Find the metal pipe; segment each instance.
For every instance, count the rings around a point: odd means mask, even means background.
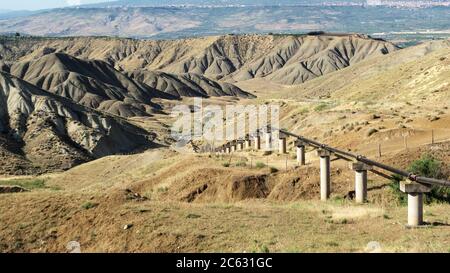
[[[367,158],[361,155],[358,155],[350,152],[344,151],[337,149],[307,138],[294,134],[282,129],[278,130],[288,136],[294,137],[314,147],[323,149],[331,152],[335,154],[355,159],[366,164],[374,166],[404,177],[416,182],[424,184],[437,185],[450,187],[450,181],[436,179],[418,176],[412,173],[389,166]]]

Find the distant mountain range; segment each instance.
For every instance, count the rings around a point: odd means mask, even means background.
[[[119,1],[79,7],[26,12],[0,14],[0,33],[20,33],[30,35],[59,37],[74,36],[112,36],[138,38],[167,39],[230,34],[259,33],[270,33],[293,34],[321,31],[344,33],[364,33],[380,38],[405,42],[414,42],[420,40],[450,38],[450,7],[437,7],[424,9],[396,8],[385,6],[377,6],[349,5],[359,3],[354,1],[346,3],[340,2],[319,6],[287,6],[291,1],[276,2],[279,6],[264,6],[264,2],[257,2],[262,6],[241,6],[237,5],[225,7],[221,6],[166,6],[170,3],[204,3],[196,0],[167,2],[160,1]],[[210,1],[206,3],[213,4],[252,3],[253,1],[240,1]],[[137,7],[152,5],[156,5],[152,7]],[[323,3],[320,1],[312,3]]]
[[[267,0],[167,0],[119,0],[117,1],[113,1],[93,4],[81,5],[85,7],[116,7],[120,6],[137,7],[191,6],[203,7],[208,6],[214,7],[245,6],[296,6],[300,5],[305,6],[353,6],[357,5],[362,6],[380,6],[403,7],[416,8],[438,6],[450,6],[450,1],[446,0],[346,0],[279,0],[275,1]]]
[[[82,6],[97,7],[117,6],[144,7],[178,6],[213,6],[217,7],[242,5],[251,6],[263,6],[286,5],[326,5],[341,4],[345,5],[358,4],[364,4],[366,0],[349,0],[347,1],[331,0],[282,0],[211,0],[117,0],[119,1],[114,1],[92,4],[84,5]]]

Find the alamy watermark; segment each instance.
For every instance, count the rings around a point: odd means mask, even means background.
[[[259,129],[268,128],[269,124],[273,128],[279,128],[280,120],[280,108],[278,104],[244,105],[211,105],[203,106],[203,100],[195,97],[193,105],[181,105],[175,106],[172,110],[171,116],[175,119],[171,131],[171,135],[176,141],[178,147],[183,146],[191,141],[203,141],[207,143],[218,143],[242,139],[249,136],[254,136]]]

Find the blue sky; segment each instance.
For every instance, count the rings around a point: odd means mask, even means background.
[[[0,0],[0,10],[33,10],[51,8],[70,6],[70,5],[85,4],[112,1],[110,0]]]

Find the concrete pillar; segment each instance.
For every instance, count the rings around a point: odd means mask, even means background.
[[[261,148],[261,137],[258,135],[254,137],[254,147],[256,150],[260,150]]]
[[[231,147],[231,152],[235,152],[236,150],[236,144],[232,144]]]
[[[423,224],[423,194],[431,191],[431,186],[421,184],[410,180],[400,181],[400,190],[408,194],[408,226],[415,227],[419,226]]]
[[[295,144],[296,144],[297,158],[297,162],[302,166],[306,165],[305,147],[305,145],[302,141],[298,140],[297,140]]]
[[[320,158],[320,185],[321,199],[322,201],[326,201],[330,196],[331,190],[331,175],[330,152],[326,150],[318,150],[318,155]]]
[[[408,196],[408,225],[411,226],[418,226],[423,224],[423,193],[409,193]]]
[[[226,153],[228,153],[229,155],[230,151],[230,147],[226,147]]]
[[[251,140],[250,139],[246,139],[245,142],[245,149],[251,149]]]
[[[266,135],[266,150],[269,151],[272,149],[272,136],[271,132],[266,132],[265,137]]]
[[[354,163],[350,163],[350,169],[351,169],[356,172],[355,173],[355,201],[358,203],[364,203],[367,199],[367,171],[372,169],[372,166],[370,166],[360,162],[352,162]]]
[[[244,146],[242,141],[241,141],[239,142],[238,142],[237,146],[239,151],[242,151]]]
[[[279,139],[279,153],[281,154],[285,154],[286,152],[286,138],[284,137],[280,138]]]

